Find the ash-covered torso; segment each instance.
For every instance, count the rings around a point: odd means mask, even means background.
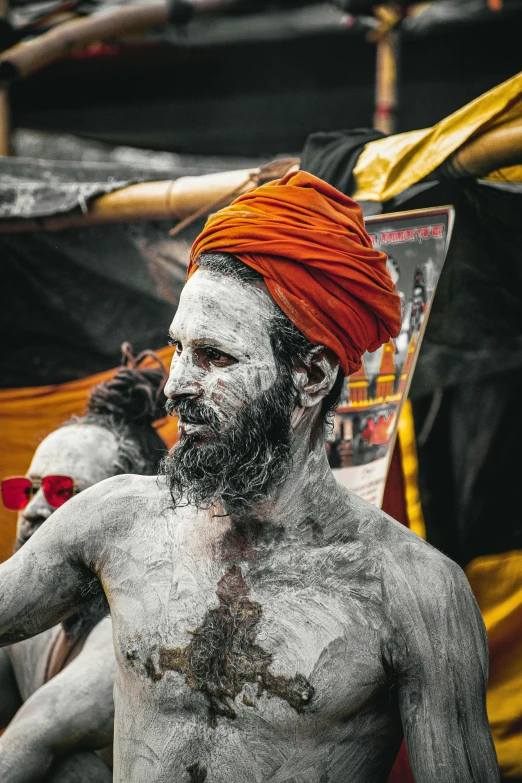
[[[100,575],[112,609],[119,672],[116,685],[117,725],[115,780],[127,783],[170,781],[300,781],[323,783],[349,780],[353,783],[385,781],[401,738],[393,681],[382,662],[388,631],[382,603],[382,565],[378,547],[373,547],[369,532],[361,533],[356,509],[340,508],[338,520],[305,519],[296,529],[286,529],[284,520],[261,523],[246,519],[243,527],[230,528],[230,520],[179,508],[177,514],[168,510],[168,497],[148,478],[139,498],[130,499],[125,514],[124,538],[107,548]]]

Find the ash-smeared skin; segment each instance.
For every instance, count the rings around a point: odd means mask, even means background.
[[[109,767],[84,749],[100,750],[110,764],[112,753],[113,723],[114,709],[112,695],[115,673],[115,664],[111,624],[108,618],[99,622],[104,613],[98,611],[94,616],[89,605],[81,610],[82,618],[77,614],[65,620],[67,630],[73,632],[80,622],[85,623],[86,643],[81,653],[62,673],[44,685],[49,652],[60,630],[58,626],[2,650],[9,661],[23,703],[1,717],[1,728],[8,727],[0,739],[0,779],[4,783],[24,783],[28,780],[43,780],[47,783],[101,783],[112,778]],[[83,424],[64,427],[47,436],[36,451],[26,475],[34,481],[51,474],[72,475],[80,492],[117,471],[118,449],[114,435],[105,428]],[[42,524],[53,525],[52,511],[40,488],[18,517],[16,549],[23,547]],[[0,690],[4,691],[5,682],[1,669]],[[82,751],[78,763],[74,759],[77,748]]]
[[[317,428],[318,405],[336,375],[327,355],[321,352],[294,376],[300,395],[293,419],[292,461],[286,481],[262,504],[250,509],[248,520],[223,516],[223,509],[200,510],[184,505],[172,511],[169,492],[160,479],[122,475],[97,485],[56,512],[54,525],[41,529],[15,557],[0,567],[0,641],[42,630],[82,604],[84,587],[94,573],[103,585],[111,607],[117,660],[114,780],[118,783],[266,783],[385,783],[405,728],[416,783],[496,783],[498,772],[485,710],[487,649],[482,620],[461,570],[410,532],[336,483],[327,463],[323,439],[310,436]],[[263,332],[272,304],[230,279],[212,296],[209,277],[200,270],[192,277],[184,293],[172,332],[184,349],[173,364],[168,393],[200,395],[226,423],[252,385],[256,391],[275,376],[276,369]],[[207,695],[187,682],[187,673],[165,666],[165,650],[185,650],[210,612],[220,606],[216,593],[225,574],[240,568],[250,602],[262,608],[253,643],[271,656],[269,672],[290,682],[298,673],[315,689],[307,707],[299,712],[288,701],[249,681],[229,700],[236,717],[218,715],[214,725],[209,725]],[[220,350],[236,357],[229,366],[202,355],[198,348],[208,340],[221,340]],[[190,296],[191,314],[183,312]]]
[[[265,692],[283,699],[299,713],[303,712],[310,703],[315,690],[302,675],[297,674],[292,679],[275,675],[269,670],[274,657],[257,644],[258,627],[263,611],[261,605],[249,599],[249,589],[243,577],[241,568],[235,565],[230,568],[218,582],[216,593],[220,605],[208,610],[202,623],[191,634],[193,638],[185,648],[161,648],[159,655],[159,671],[150,674],[158,680],[166,670],[176,671],[184,675],[186,681],[194,691],[202,693],[207,699],[209,710],[209,725],[216,727],[218,716],[233,719],[238,718],[234,704],[235,698],[242,692],[246,683],[252,683],[257,686],[257,699]],[[244,696],[243,703],[253,707],[256,703]]]

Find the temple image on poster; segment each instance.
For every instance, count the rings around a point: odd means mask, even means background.
[[[395,417],[406,383],[415,348],[416,335],[414,333],[410,343],[406,361],[401,368],[397,367],[396,361],[397,353],[394,343],[390,341],[383,347],[378,375],[371,378],[365,367],[364,358],[360,369],[346,380],[342,399],[336,413],[333,437],[339,460],[339,467],[347,467],[366,463],[385,456]]]
[[[447,225],[440,222],[442,216],[424,215],[396,218],[376,226],[367,225],[373,244],[388,254],[387,267],[401,301],[402,326],[400,334],[373,353],[366,353],[358,370],[346,379],[328,445],[330,465],[335,468],[346,468],[366,465],[386,456],[404,393],[408,386],[421,336],[422,328],[444,259],[447,237]]]

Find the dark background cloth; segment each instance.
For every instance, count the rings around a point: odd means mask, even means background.
[[[328,5],[294,11],[299,20],[310,19],[307,25],[292,22],[289,15],[265,14],[255,17],[198,20],[168,42],[150,42],[140,45],[101,48],[98,54],[80,53],[12,85],[10,92],[13,126],[81,135],[107,142],[191,154],[271,156],[301,150],[308,135],[319,129],[327,131],[371,125],[375,106],[375,45],[366,40],[364,31],[341,24],[341,14],[331,7],[328,25],[320,21]],[[520,70],[520,21],[501,13],[490,13],[487,20],[470,21],[467,26],[442,24],[421,35],[405,31],[401,35],[400,89],[397,132],[430,126]]]
[[[308,136],[301,154],[301,161],[300,168],[332,184],[339,190],[347,195],[351,195],[355,187],[353,175],[353,170],[360,155],[365,145],[387,135],[372,128],[356,128],[356,129],[314,133]]]
[[[453,204],[455,208],[455,223],[446,261],[437,288],[414,376],[411,392],[413,398],[433,393],[435,389],[475,381],[522,365],[522,250],[519,218],[522,213],[522,185],[496,184],[471,180],[452,183],[436,182],[430,188],[419,193],[411,189],[411,196],[405,191],[400,198],[383,205],[384,212]]]
[[[522,211],[522,186],[471,181],[436,183],[421,192],[412,189],[384,206],[385,211],[451,204],[455,206],[455,226],[449,249],[435,296],[411,387],[419,466],[419,484],[428,540],[464,567],[475,557],[522,548],[522,516],[520,512],[519,466],[521,461],[522,421],[519,412],[522,383],[522,254],[520,222]]]
[[[444,389],[428,437],[417,444],[419,464],[419,484],[428,540],[463,567],[476,557],[522,549],[522,519],[520,511],[520,475],[522,432],[522,419],[519,414],[522,385],[522,367],[495,375]],[[412,400],[416,433],[421,433],[433,401],[429,396]]]
[[[118,365],[121,357],[121,342],[130,341],[137,352],[147,348],[156,349],[166,345],[168,332],[186,273],[186,258],[191,237],[186,234],[173,240],[168,236],[169,222],[150,222],[138,224],[101,226],[69,229],[56,232],[37,231],[24,233],[0,234],[0,256],[2,260],[2,284],[0,288],[0,326],[4,345],[0,354],[0,385],[9,388],[59,383],[90,375]],[[189,232],[196,233],[202,224],[193,224]]]

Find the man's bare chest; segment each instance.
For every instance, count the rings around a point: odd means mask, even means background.
[[[192,711],[215,726],[219,720],[233,720],[246,708],[281,715],[285,721],[292,716],[335,713],[338,718],[359,712],[386,684],[381,662],[382,633],[377,582],[346,566],[342,574],[327,561],[336,554],[326,551],[309,553],[309,563],[300,556],[274,558],[270,563],[206,561],[191,557],[168,559],[167,554],[140,563],[134,584],[107,586],[116,636],[121,678],[136,685],[170,715],[180,709]]]

